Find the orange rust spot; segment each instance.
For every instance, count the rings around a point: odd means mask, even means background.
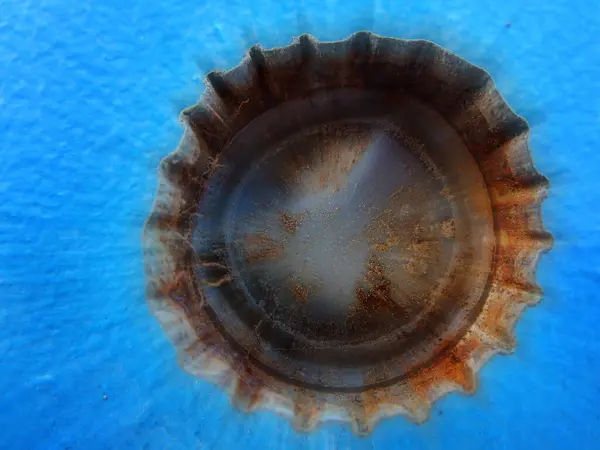
[[[309,288],[301,283],[299,281],[297,278],[292,278],[290,281],[291,285],[290,290],[293,296],[299,301],[304,303],[307,302],[310,292]]]
[[[309,398],[303,398],[302,403],[298,402],[294,404],[294,425],[298,430],[305,431],[312,429],[316,424],[321,413],[321,409],[314,401]]]
[[[448,219],[441,222],[441,227],[442,235],[447,238],[454,238],[456,233],[456,228],[455,221],[452,219]]]
[[[391,295],[391,284],[380,265],[376,262],[374,258],[370,258],[367,263],[367,271],[364,279],[370,286],[367,291],[357,282],[355,289],[356,304],[352,305],[349,309],[348,320],[358,319],[363,315],[370,315],[377,312],[390,311],[394,305]]]
[[[306,217],[306,213],[293,214],[287,211],[279,211],[279,218],[281,225],[286,232],[292,235],[295,235],[298,227],[303,219]]]
[[[399,244],[400,242],[400,237],[397,236],[391,233],[390,234],[388,237],[387,242],[388,247],[389,246],[395,246]]]
[[[253,233],[244,237],[244,248],[246,255],[246,262],[250,264],[270,260],[280,259],[283,255],[283,243],[276,242],[265,233]]]
[[[234,389],[233,396],[234,405],[239,409],[245,412],[250,412],[254,410],[259,406],[263,399],[263,390],[264,386],[261,380],[252,374],[252,370],[247,366],[238,374],[238,378]]]
[[[527,252],[544,250],[549,248],[553,245],[553,240],[550,234],[545,232],[538,232],[526,229],[523,227],[520,229],[516,228],[508,229],[509,228],[502,229],[502,224],[500,224],[500,233],[498,242],[502,249],[508,252]]]
[[[162,297],[169,298],[175,300],[177,300],[172,298],[181,292],[179,291],[183,288],[187,288],[187,272],[183,271],[178,271],[173,279],[166,281],[162,282],[159,288],[159,292]],[[179,303],[179,301],[176,302]]]
[[[369,423],[375,418],[379,411],[382,404],[386,403],[386,399],[379,395],[378,395],[377,391],[372,390],[368,390],[361,394],[361,400],[363,411],[365,418],[365,422]],[[389,399],[387,402],[389,403]]]
[[[489,190],[492,201],[495,207],[504,206],[511,206],[516,205],[523,206],[538,203],[542,200],[546,193],[547,189],[547,181],[541,178],[535,183],[525,184],[515,180],[510,180],[496,181],[491,184]]]
[[[511,350],[515,344],[515,340],[511,333],[512,324],[509,321],[511,317],[516,319],[517,313],[525,306],[522,300],[522,296],[509,293],[510,292],[498,292],[497,287],[492,289],[485,306],[481,314],[481,327],[484,332],[504,344],[504,350]]]
[[[385,252],[390,250],[390,246],[386,243],[378,243],[374,245],[375,252],[376,251],[381,252]]]
[[[426,274],[430,263],[438,258],[440,250],[438,242],[429,241],[425,241],[418,238],[420,230],[414,232],[416,236],[407,247],[407,249],[411,256],[410,260],[405,263],[403,268],[408,273],[414,276],[421,276]]]
[[[472,353],[479,347],[479,343],[474,337],[466,342],[459,343],[455,349],[448,355],[444,357],[434,365],[424,368],[415,375],[410,381],[411,386],[414,392],[422,398],[427,398],[432,387],[445,382],[451,382],[462,387],[465,391],[470,393],[474,391],[476,387],[476,383],[473,371],[469,365],[468,361]]]

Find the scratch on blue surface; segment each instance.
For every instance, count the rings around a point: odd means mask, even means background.
[[[600,5],[592,1],[519,2],[421,1],[305,1],[197,2],[70,2],[66,0],[44,0],[0,3],[0,274],[0,447],[9,449],[204,448],[414,448],[593,448],[600,437],[598,336],[600,267],[598,260],[600,111]],[[237,63],[248,46],[258,41],[266,47],[288,44],[292,36],[308,30],[321,39],[340,39],[361,28],[397,37],[430,39],[490,71],[510,105],[532,122],[531,146],[539,169],[552,180],[552,192],[544,207],[546,224],[556,237],[555,249],[543,259],[538,276],[547,294],[542,304],[527,312],[517,328],[519,348],[513,357],[497,358],[482,371],[479,390],[471,399],[453,395],[440,402],[428,424],[416,427],[401,419],[384,421],[368,439],[358,439],[340,425],[329,425],[312,435],[295,435],[283,420],[270,414],[242,415],[231,410],[223,393],[184,374],[177,366],[173,350],[146,309],[139,232],[152,203],[159,160],[175,147],[181,134],[176,112],[200,97],[203,73],[213,68],[227,68]]]

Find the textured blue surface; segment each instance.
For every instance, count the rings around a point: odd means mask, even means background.
[[[267,1],[208,3],[184,0],[178,2],[25,0],[0,3],[0,447],[13,449],[224,448],[468,448],[598,448],[600,437],[599,266],[600,76],[600,5],[593,0],[471,2],[467,1]],[[552,180],[551,196],[544,206],[546,224],[556,237],[555,249],[543,259],[538,276],[547,294],[541,304],[527,312],[517,328],[518,348],[512,357],[496,357],[481,373],[479,390],[470,398],[454,394],[438,403],[429,422],[417,427],[401,419],[385,420],[368,439],[357,439],[341,425],[328,425],[312,435],[295,435],[284,420],[266,412],[247,416],[232,411],[224,394],[180,371],[172,348],[145,306],[140,231],[154,196],[157,162],[177,145],[181,132],[176,113],[200,97],[203,73],[212,68],[227,68],[237,63],[250,42],[269,46],[289,44],[291,37],[307,30],[322,39],[340,39],[360,28],[398,37],[430,39],[490,71],[509,103],[532,123],[531,145],[538,168]]]

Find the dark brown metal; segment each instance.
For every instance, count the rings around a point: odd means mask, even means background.
[[[487,73],[430,42],[389,39],[360,31],[343,42],[319,42],[305,34],[288,47],[270,50],[253,47],[237,68],[207,76],[207,90],[198,104],[181,113],[186,132],[177,150],[161,163],[157,199],[144,231],[148,305],[177,348],[185,371],[223,387],[237,407],[250,411],[262,406],[289,417],[298,430],[308,430],[327,420],[350,421],[356,434],[367,434],[381,417],[401,414],[418,423],[427,419],[432,402],[452,390],[474,391],[476,371],[493,355],[514,350],[513,328],[524,307],[536,303],[542,294],[534,278],[539,254],[551,247],[552,239],[542,224],[540,207],[549,182],[535,170],[527,144],[528,124],[508,107]]]

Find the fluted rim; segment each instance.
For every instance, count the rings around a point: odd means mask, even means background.
[[[525,120],[514,113],[496,89],[489,74],[429,41],[385,38],[361,31],[342,41],[322,43],[307,35],[299,36],[290,46],[271,50],[252,47],[239,65],[227,72],[208,74],[207,88],[199,103],[184,111],[180,117],[186,131],[177,149],[160,163],[159,184],[153,209],[144,227],[143,240],[149,307],[177,349],[181,365],[190,374],[217,384],[230,395],[233,404],[245,411],[266,408],[288,417],[297,430],[307,431],[328,420],[349,421],[355,434],[368,434],[381,417],[401,415],[416,423],[425,421],[434,402],[451,391],[473,392],[476,388],[476,373],[495,354],[512,352],[515,347],[514,328],[524,309],[540,301],[542,292],[535,279],[539,255],[552,246],[552,236],[543,228],[541,205],[548,192],[548,180],[534,168],[527,142],[529,129]],[[194,261],[191,237],[195,209],[202,196],[203,188],[219,163],[219,153],[233,136],[254,117],[295,94],[286,88],[287,79],[274,80],[273,69],[296,58],[304,68],[316,57],[348,59],[348,73],[339,75],[346,82],[365,83],[360,77],[354,78],[350,70],[367,66],[379,58],[404,69],[416,87],[425,98],[440,92],[450,93],[446,102],[436,106],[463,138],[477,162],[486,183],[493,211],[496,245],[493,273],[483,308],[471,326],[454,347],[398,383],[361,392],[322,392],[289,384],[265,372],[224,337],[194,278]],[[330,86],[324,74],[300,73],[323,90]],[[433,89],[426,84],[440,79],[442,88]],[[223,278],[212,283],[225,282],[228,275],[225,266]]]

